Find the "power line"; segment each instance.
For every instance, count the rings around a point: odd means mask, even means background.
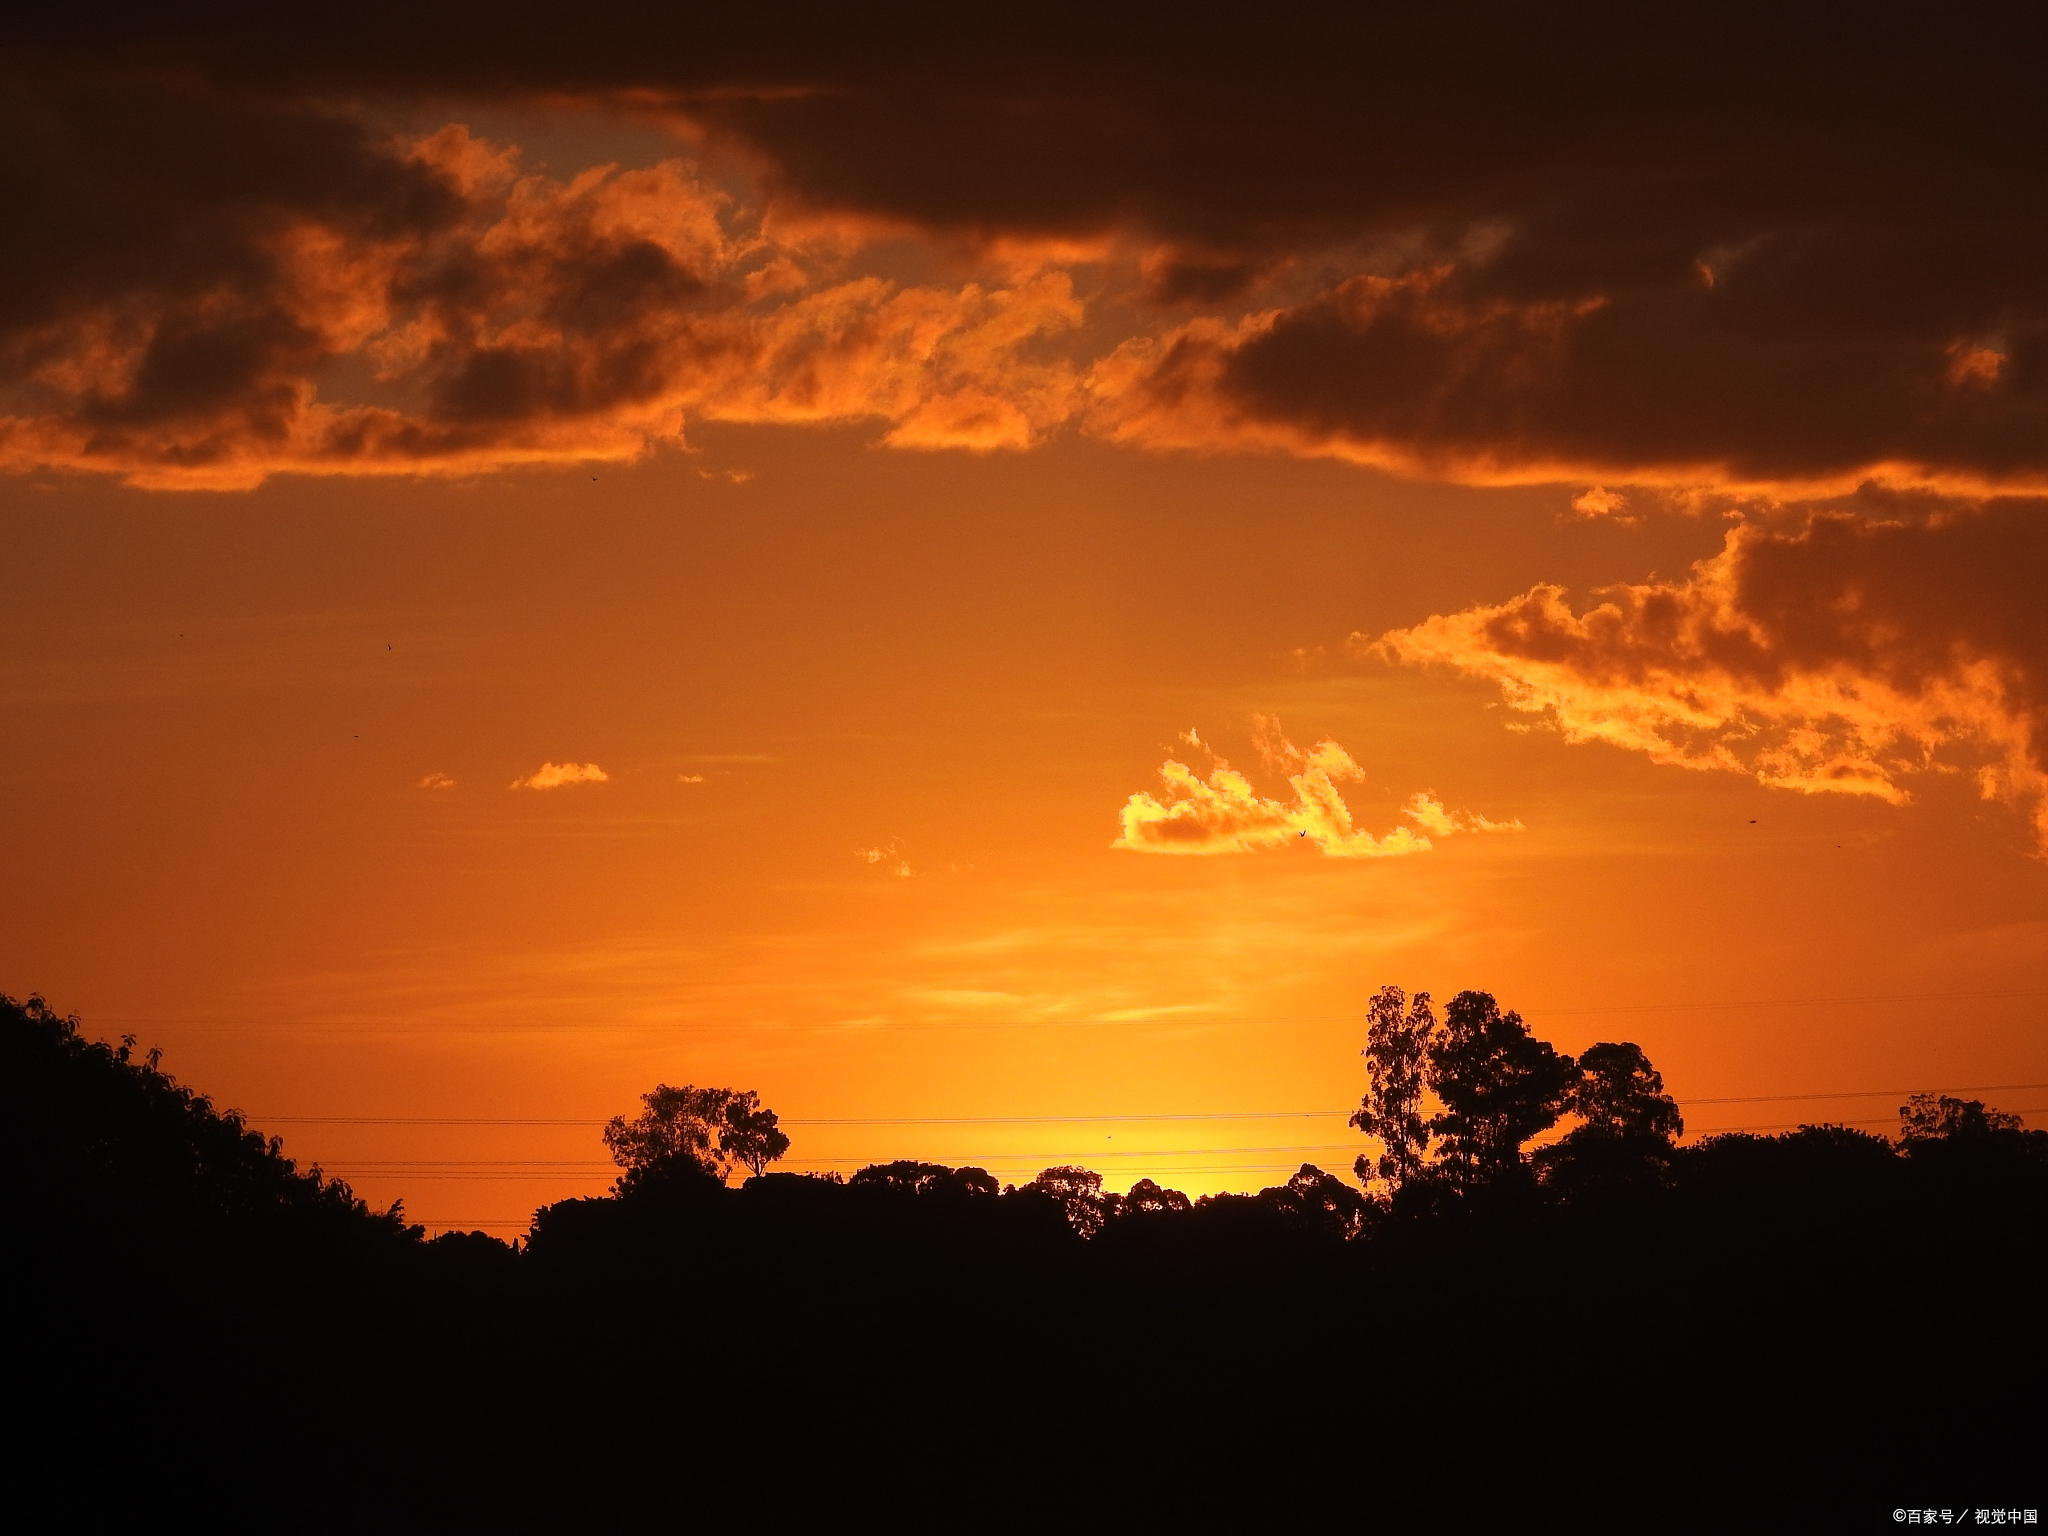
[[[1884,1005],[1923,1002],[2014,999],[2048,996],[2048,988],[2034,987],[2006,989],[1945,991],[1907,994],[1875,994],[1769,999],[1760,999],[1534,1008],[1518,1010],[1526,1017],[1578,1016],[1783,1007]]]
[[[478,1160],[342,1160],[322,1169],[338,1176],[426,1179],[523,1180],[604,1179],[612,1177],[612,1165],[596,1161]],[[1166,1148],[1131,1150],[1083,1149],[1004,1152],[986,1156],[973,1165],[991,1169],[1036,1169],[1062,1162],[1092,1162],[1187,1157],[1217,1158],[1282,1153],[1359,1152],[1359,1141],[1334,1144],[1267,1145],[1213,1148]],[[1699,1137],[1800,1128],[1812,1121],[1703,1127],[1692,1132]],[[1285,1164],[1233,1164],[1220,1166],[1188,1166],[1154,1171],[1221,1173],[1262,1171],[1290,1166]],[[824,1156],[804,1159],[805,1166],[875,1166],[873,1159],[859,1156]],[[1845,1126],[1889,1125],[1890,1117],[1825,1122]],[[2014,1112],[2022,1114],[2048,1113],[2048,1105]]]
[[[1881,1089],[1794,1094],[1682,1099],[1676,1101],[1682,1105],[1782,1102],[1813,1102],[1853,1098],[1878,1097],[1894,1097],[1909,1098],[1917,1094],[1942,1094],[1953,1095],[1963,1093],[2029,1091],[2048,1088],[2048,1083],[2021,1083],[1962,1087],[1905,1089]]]
[[[782,1118],[780,1124],[792,1127],[913,1126],[1130,1123],[1343,1118],[1354,1112],[1348,1109],[1076,1115],[803,1117]],[[250,1123],[312,1125],[473,1126],[534,1126],[589,1127],[606,1125],[607,1120],[590,1118],[377,1116],[248,1116]],[[1677,1099],[1680,1106],[1791,1102],[1816,1102],[1875,1097],[1909,1098],[1918,1093],[1950,1094],[2027,1091],[2048,1088],[2048,1082],[1937,1088],[1899,1088]]]
[[[1080,1157],[1128,1159],[1150,1157],[1248,1155],[1258,1153],[1356,1151],[1362,1144],[1356,1141],[1333,1144],[1319,1144],[1137,1149],[1069,1149],[1005,1151],[991,1155],[1009,1162]],[[611,1161],[543,1161],[478,1159],[474,1160],[375,1160],[339,1159],[331,1168],[380,1168],[407,1169],[456,1168],[473,1170],[490,1167],[568,1169],[616,1169]],[[817,1163],[870,1165],[874,1160],[859,1156],[825,1156],[806,1159]]]

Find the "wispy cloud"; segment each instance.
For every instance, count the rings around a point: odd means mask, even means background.
[[[561,763],[546,762],[531,775],[514,780],[508,787],[515,790],[522,789],[544,790],[578,784],[607,782],[610,776],[596,763]]]
[[[1275,717],[1254,716],[1253,745],[1269,770],[1286,773],[1293,793],[1289,800],[1259,795],[1249,779],[1207,748],[1193,729],[1178,738],[1211,756],[1206,776],[1174,759],[1160,767],[1163,794],[1134,793],[1120,812],[1121,833],[1112,846],[1147,853],[1212,855],[1304,844],[1334,858],[1395,857],[1430,850],[1433,839],[1461,832],[1522,830],[1520,821],[1502,822],[1448,809],[1427,791],[1413,794],[1400,814],[1412,825],[1398,824],[1380,836],[1358,828],[1337,784],[1362,778],[1360,768],[1338,743],[1326,738],[1307,751],[1288,741]]]
[[[441,790],[455,787],[456,782],[452,777],[440,772],[432,772],[420,779],[417,787],[428,790]]]
[[[855,850],[854,855],[858,860],[899,878],[908,878],[914,873],[907,859],[905,850],[899,839],[892,839],[884,844]]]

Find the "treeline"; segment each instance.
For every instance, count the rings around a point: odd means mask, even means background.
[[[134,1052],[93,1042],[38,1001],[0,1001],[0,1227],[17,1344],[7,1367],[30,1423],[14,1443],[25,1507],[155,1513],[181,1499],[260,1528],[392,1529],[782,1516],[870,1507],[905,1522],[1035,1529],[1056,1518],[1211,1524],[1250,1494],[1265,1525],[1347,1509],[1355,1525],[1484,1510],[1534,1522],[1714,1529],[1759,1498],[1780,1518],[1863,1524],[1898,1506],[2029,1503],[2048,1350],[2048,1138],[1972,1101],[1913,1100],[1892,1139],[1831,1125],[1684,1143],[1677,1107],[1639,1049],[1610,1042],[1568,1059],[1479,992],[1444,1009],[1386,988],[1368,1010],[1361,1187],[1313,1167],[1261,1193],[1190,1198],[1147,1181],[1116,1195],[1090,1170],[1060,1167],[1006,1189],[983,1170],[904,1161],[837,1178],[768,1171],[789,1143],[757,1094],[664,1085],[604,1132],[622,1172],[612,1195],[543,1207],[523,1244],[424,1230],[362,1201]]]
[[[1917,1220],[1920,1205],[2026,1203],[2048,1193],[2048,1135],[1978,1101],[1921,1093],[1902,1106],[1896,1139],[1837,1125],[1809,1125],[1776,1137],[1726,1132],[1683,1147],[1683,1114],[1648,1057],[1634,1042],[1599,1042],[1574,1059],[1541,1039],[1487,992],[1460,992],[1438,1019],[1431,997],[1385,986],[1370,1000],[1366,1020],[1367,1094],[1349,1122],[1378,1144],[1353,1163],[1359,1189],[1309,1163],[1283,1184],[1252,1194],[1187,1195],[1143,1178],[1122,1194],[1105,1189],[1100,1174],[1078,1166],[1050,1167],[1025,1184],[1005,1187],[984,1169],[907,1160],[869,1166],[851,1175],[764,1173],[791,1145],[755,1091],[661,1085],[645,1096],[640,1114],[611,1120],[602,1137],[622,1170],[609,1199],[568,1201],[537,1211],[530,1241],[553,1252],[612,1226],[623,1229],[685,1209],[701,1215],[732,1193],[801,1222],[835,1211],[881,1213],[908,1199],[928,1205],[933,1219],[966,1220],[979,1203],[1005,1202],[1006,1228],[1094,1240],[1172,1229],[1188,1240],[1364,1239],[1426,1224],[1536,1219],[1544,1211],[1594,1219],[1706,1219],[1707,1208],[1732,1202],[1760,1211],[1802,1198],[1817,1185]],[[1564,1122],[1571,1127],[1551,1142],[1529,1145]],[[726,1186],[739,1172],[752,1175],[737,1192]]]

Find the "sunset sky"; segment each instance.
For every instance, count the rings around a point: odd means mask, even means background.
[[[1884,1128],[1904,1091],[1955,1088],[2048,1124],[2048,165],[2035,40],[1993,11],[1723,12],[1684,36],[1653,9],[1048,7],[970,23],[961,8],[612,5],[143,9],[8,25],[0,55],[9,233],[0,239],[1,986],[164,1049],[164,1067],[429,1227],[522,1228],[534,1205],[608,1183],[597,1127],[658,1082],[752,1086],[784,1117],[797,1169],[915,1156],[1023,1177],[1065,1161],[1201,1193],[1351,1167],[1365,1000],[1376,987],[1490,990],[1563,1049],[1632,1038],[1662,1070],[1694,1133],[1830,1119]]]

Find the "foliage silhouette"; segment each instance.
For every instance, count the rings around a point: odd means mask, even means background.
[[[769,1163],[780,1160],[789,1150],[791,1140],[779,1127],[777,1114],[761,1105],[757,1091],[746,1090],[732,1095],[726,1102],[718,1143],[721,1153],[733,1162],[744,1167],[754,1176],[761,1176]]]
[[[758,1096],[665,1084],[605,1130],[623,1168],[613,1195],[544,1205],[520,1247],[470,1232],[434,1238],[359,1200],[123,1047],[93,1044],[39,1001],[1,1003],[0,1267],[21,1324],[10,1371],[36,1412],[14,1443],[21,1503],[71,1525],[146,1518],[173,1488],[204,1486],[236,1525],[418,1530],[672,1520],[679,1478],[705,1516],[757,1517],[770,1488],[781,1511],[887,1510],[898,1523],[954,1523],[969,1508],[991,1525],[1211,1523],[1249,1496],[1249,1525],[1309,1523],[1355,1507],[1362,1476],[1388,1519],[1441,1516],[1446,1488],[1479,1525],[1578,1523],[1718,1528],[1768,1495],[1778,1516],[1840,1525],[1845,1512],[1931,1499],[1942,1480],[2006,1501],[2048,1427],[2034,1386],[2048,1353],[2037,1279],[2048,1265],[2048,1138],[1973,1100],[1917,1099],[1902,1107],[1897,1140],[1836,1126],[1678,1143],[1683,1121],[1647,1057],[1626,1041],[1588,1047],[1575,1067],[1482,993],[1461,993],[1431,1029],[1427,1002],[1382,990],[1367,1047],[1421,1080],[1376,1077],[1360,1127],[1390,1126],[1407,1149],[1368,1194],[1312,1165],[1258,1194],[1187,1197],[1146,1180],[1114,1195],[1095,1171],[1064,1165],[1005,1191],[983,1170],[905,1159],[837,1177],[765,1171],[726,1130],[763,1125]],[[1120,1453],[1093,1457],[1043,1427],[1080,1406],[1115,1428]],[[1962,1368],[1995,1359],[1963,1392],[1897,1392],[1901,1361]],[[989,1456],[988,1442],[1035,1447],[1018,1459]]]
[[[2021,1145],[2010,1133],[2024,1133],[2024,1124],[2019,1116],[1985,1108],[1981,1101],[1966,1101],[1946,1095],[1915,1094],[1899,1110],[1901,1124],[1900,1139],[1908,1152],[1930,1143],[1952,1142]]]
[[[12,1217],[109,1232],[117,1222],[125,1236],[169,1239],[205,1231],[287,1232],[302,1241],[401,1242],[411,1235],[399,1205],[374,1213],[340,1180],[326,1178],[317,1167],[302,1171],[282,1151],[282,1141],[250,1129],[237,1111],[223,1111],[161,1070],[156,1050],[136,1059],[132,1035],[113,1047],[83,1037],[76,1017],[59,1017],[39,995],[22,1002],[0,994],[0,1081],[5,1083],[6,1115],[0,1126],[0,1198]]]
[[[615,1187],[619,1194],[630,1194],[652,1185],[679,1182],[686,1184],[710,1178],[723,1183],[735,1169],[743,1167],[756,1176],[786,1153],[790,1144],[774,1112],[761,1106],[757,1091],[662,1084],[643,1096],[643,1111],[631,1120],[616,1115],[603,1129],[603,1141],[622,1171]]]
[[[1195,1202],[1195,1210],[1213,1225],[1224,1223],[1248,1232],[1262,1228],[1269,1234],[1281,1234],[1339,1241],[1355,1239],[1364,1229],[1372,1206],[1367,1198],[1326,1171],[1305,1163],[1285,1184],[1264,1189],[1253,1195],[1218,1194],[1203,1196]]]
[[[1491,994],[1466,990],[1453,998],[1427,1047],[1426,1083],[1444,1107],[1429,1123],[1429,1131],[1441,1143],[1432,1172],[1453,1186],[1467,1189],[1512,1179],[1526,1171],[1520,1149],[1530,1139],[1553,1126],[1570,1104],[1577,1077],[1573,1059],[1531,1035],[1517,1012],[1503,1013]]]
[[[1662,1077],[1634,1042],[1601,1042],[1587,1048],[1577,1059],[1577,1073],[1567,1104],[1581,1122],[1554,1144],[1537,1151],[1530,1160],[1544,1183],[1560,1197],[1581,1199],[1649,1189],[1667,1180],[1677,1138],[1683,1134],[1683,1118],[1675,1101],[1666,1093]]]
[[[1395,1190],[1420,1173],[1432,1130],[1421,1111],[1431,1048],[1437,1025],[1428,992],[1417,993],[1411,1003],[1399,987],[1382,987],[1368,1003],[1368,1042],[1365,1048],[1370,1086],[1365,1098],[1348,1123],[1382,1142],[1382,1151],[1375,1161],[1362,1154],[1353,1166],[1361,1183],[1370,1186],[1376,1179]]]
[[[1104,1193],[1102,1175],[1093,1171],[1069,1165],[1046,1168],[1020,1191],[1027,1196],[1040,1196],[1057,1203],[1065,1218],[1076,1233],[1085,1238],[1093,1237],[1100,1231],[1112,1208],[1116,1197]]]
[[[983,1169],[972,1167],[955,1169],[945,1165],[904,1160],[891,1163],[864,1167],[851,1176],[847,1183],[854,1188],[883,1188],[903,1191],[915,1195],[958,1198],[993,1198],[1000,1194],[1000,1184]]]
[[[1147,1216],[1184,1214],[1193,1208],[1192,1202],[1180,1191],[1163,1188],[1150,1178],[1140,1178],[1122,1197],[1116,1197],[1110,1213],[1112,1220]]]

